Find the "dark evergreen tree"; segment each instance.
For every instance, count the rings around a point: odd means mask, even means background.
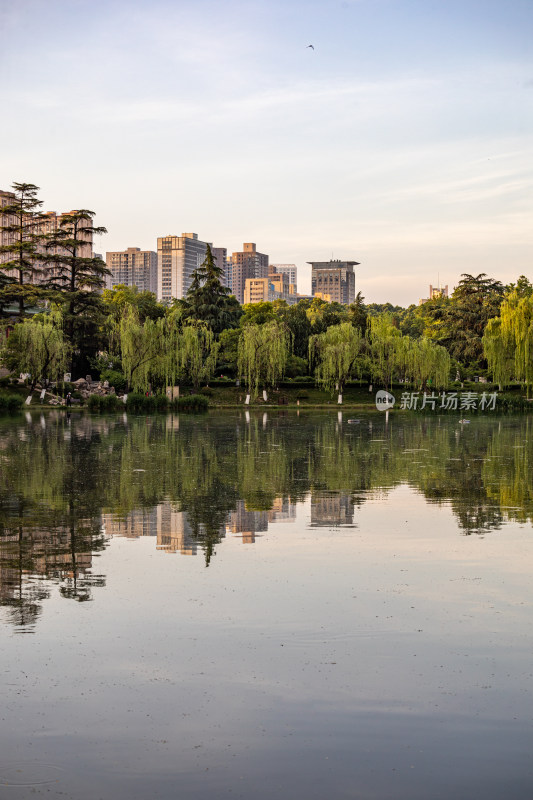
[[[72,371],[82,371],[88,367],[90,360],[101,346],[101,326],[103,321],[104,309],[101,292],[105,284],[105,275],[110,274],[103,259],[92,255],[92,236],[107,233],[106,228],[93,226],[94,212],[84,209],[62,215],[56,231],[49,235],[46,245],[47,253],[45,287],[57,303],[62,303],[65,334],[72,346],[73,357]]]
[[[43,249],[47,238],[42,226],[43,216],[39,210],[43,202],[37,198],[38,187],[33,184],[14,182],[12,186],[14,198],[0,209],[0,230],[3,234],[4,244],[0,246],[0,306],[4,307],[12,302],[17,304],[20,319],[24,316],[25,307],[36,303],[42,296],[42,289],[36,285],[42,273]]]
[[[428,315],[433,319],[438,343],[446,347],[452,357],[465,364],[484,364],[482,339],[488,320],[499,315],[505,288],[499,281],[492,279],[482,273],[475,276],[465,273],[449,300],[434,305],[426,303]]]
[[[215,335],[219,335],[224,329],[237,327],[242,311],[240,305],[235,297],[231,295],[230,289],[222,284],[223,270],[215,263],[210,246],[208,244],[204,262],[193,272],[191,285],[186,296],[188,307],[188,314],[191,318],[205,322]]]

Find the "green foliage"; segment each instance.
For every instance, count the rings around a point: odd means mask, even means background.
[[[156,411],[156,404],[155,397],[151,395],[147,395],[138,392],[134,393],[129,393],[127,397],[126,408],[129,413],[152,413]]]
[[[190,395],[180,397],[173,400],[171,405],[172,409],[178,412],[189,412],[198,413],[207,411],[209,404],[208,398],[202,395]]]
[[[138,319],[142,324],[147,319],[156,320],[165,316],[165,307],[157,301],[155,294],[149,291],[141,291],[135,286],[128,286],[120,284],[110,289],[105,289],[102,296],[103,301],[106,312],[113,320],[117,324],[124,314],[128,306],[134,307],[137,313]]]
[[[238,345],[241,332],[239,329],[229,329],[224,331],[219,335],[218,346],[218,351],[217,372],[228,373],[233,376],[237,375],[238,365]]]
[[[285,371],[285,377],[292,378],[303,377],[308,375],[308,363],[306,359],[293,355],[288,355]]]
[[[12,186],[14,197],[12,201],[0,208],[0,233],[5,234],[6,243],[0,246],[0,308],[13,302],[18,304],[20,318],[22,320],[26,306],[34,304],[43,298],[43,289],[35,284],[42,275],[42,252],[47,236],[39,230],[38,223],[43,217],[39,210],[42,203],[37,197],[38,187],[33,184],[15,182]]]
[[[119,340],[123,373],[127,382],[128,388],[141,392],[149,390],[151,371],[159,371],[157,362],[161,360],[166,352],[171,356],[171,351],[163,346],[165,330],[164,320],[155,320],[147,319],[143,324],[140,320],[134,306],[127,306],[118,327],[118,336]]]
[[[93,236],[107,233],[106,228],[93,225],[94,212],[87,209],[81,209],[61,216],[57,229],[47,237],[46,248],[48,254],[45,259],[45,288],[62,305],[65,335],[72,348],[72,371],[87,369],[91,359],[104,345],[102,333],[105,319],[105,310],[100,293],[105,284],[105,277],[111,273],[102,259],[91,254],[90,242]]]
[[[332,392],[336,389],[342,394],[343,388],[347,379],[353,375],[359,365],[365,342],[359,328],[354,328],[350,322],[345,322],[338,325],[331,326],[323,333],[311,337],[309,341],[309,348],[310,364],[317,363],[315,372],[317,384]]]
[[[188,308],[187,315],[189,319],[203,322],[208,329],[216,335],[220,334],[223,330],[237,326],[242,312],[240,305],[232,295],[230,289],[222,284],[223,270],[215,263],[210,246],[207,245],[205,260],[193,273],[191,285],[187,293],[186,300]]]
[[[124,409],[124,402],[114,394],[104,395],[93,394],[89,396],[87,405],[89,410],[93,412],[104,413],[109,413],[119,411]]]
[[[487,325],[483,339],[484,351],[491,371],[495,379],[502,385],[508,384],[513,377],[526,385],[529,395],[529,389],[533,383],[533,295],[515,289],[504,300],[501,307],[501,317],[491,319]]]
[[[20,395],[5,393],[0,393],[0,413],[15,413],[21,410],[23,405],[23,399]]]
[[[126,391],[127,387],[127,381],[122,372],[111,369],[105,369],[100,374],[100,381],[109,381],[109,386],[113,386],[118,394]]]
[[[426,303],[426,310],[434,331],[434,338],[449,351],[450,356],[464,363],[482,362],[484,357],[482,338],[489,319],[498,316],[505,289],[500,282],[489,278],[483,273],[476,276],[464,274],[450,299],[446,299],[433,305]]]
[[[450,378],[451,361],[447,350],[425,337],[414,339],[408,336],[403,336],[394,324],[390,314],[382,314],[371,318],[368,333],[370,353],[370,370],[373,381],[388,388],[395,381],[408,382],[422,387],[428,384],[437,387],[447,386]]]
[[[195,322],[195,323],[183,325],[181,336],[181,346],[180,359],[182,371],[197,390],[202,382],[207,382],[214,373],[216,366],[218,346],[212,330],[203,323]]]
[[[244,325],[239,343],[238,361],[240,378],[244,380],[253,399],[257,396],[260,384],[269,387],[274,386],[284,373],[289,352],[290,342],[290,334],[283,322],[275,319],[261,325],[250,323]]]
[[[334,302],[328,302],[317,297],[314,297],[306,311],[307,317],[311,325],[311,333],[314,335],[325,332],[328,328],[342,323],[351,321],[350,314],[347,307],[341,304]]]
[[[53,309],[51,313],[44,315],[39,315],[19,323],[12,330],[2,351],[2,357],[9,369],[13,370],[18,373],[27,371],[31,376],[31,385],[35,386],[38,381],[49,380],[58,380],[67,367],[69,356],[69,348],[63,334],[62,316],[57,309]]]

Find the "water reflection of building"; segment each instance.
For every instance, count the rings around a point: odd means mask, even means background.
[[[243,542],[247,544],[255,542],[255,533],[268,531],[268,524],[281,521],[293,521],[296,517],[296,506],[287,498],[279,497],[274,500],[271,510],[265,511],[248,510],[244,500],[238,500],[236,510],[229,513],[225,531],[232,534],[240,536]]]
[[[157,508],[140,509],[135,509],[123,517],[118,516],[111,514],[103,514],[102,521],[106,535],[113,536],[118,536],[128,538],[136,538],[146,536],[157,536],[158,529],[157,520]]]
[[[325,494],[321,495],[314,495],[311,499],[311,526],[316,527],[339,526],[345,525],[353,523],[354,506],[352,501],[348,495],[336,494]]]
[[[255,543],[255,533],[268,530],[268,511],[263,511],[247,510],[245,501],[239,499],[235,510],[229,513],[226,525],[226,532],[238,535],[242,538],[243,543]]]
[[[105,585],[102,576],[92,574],[93,550],[100,546],[94,537],[98,528],[87,521],[75,526],[58,526],[53,529],[20,526],[18,530],[11,532],[3,532],[0,538],[0,606],[7,606],[15,624],[23,626],[30,625],[41,612],[40,602],[50,596],[47,580],[60,585],[61,594],[80,600],[90,599],[92,586]]]
[[[186,512],[173,510],[171,502],[166,501],[151,508],[142,508],[133,510],[123,517],[112,514],[103,514],[102,522],[107,535],[134,538],[149,536],[157,538],[157,549],[169,552],[179,552],[184,555],[194,555],[197,551],[197,544],[192,534],[191,527],[187,520]]]
[[[294,521],[296,517],[296,505],[288,498],[279,497],[275,499],[271,509],[268,513],[268,518],[269,522],[290,521]]]
[[[183,555],[195,555],[197,552],[197,544],[192,534],[192,530],[187,518],[186,512],[178,511],[173,510],[170,503],[166,502],[157,506],[157,548],[172,553],[179,552]]]

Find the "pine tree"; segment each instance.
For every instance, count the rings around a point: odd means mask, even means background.
[[[215,263],[210,246],[207,245],[206,255],[202,264],[193,272],[191,285],[187,293],[186,299],[189,307],[189,316],[196,320],[202,321],[217,335],[226,329],[236,327],[242,312],[238,301],[231,294],[230,289],[222,284],[223,270]]]
[[[1,231],[6,242],[0,246],[0,270],[2,271],[0,283],[0,305],[4,306],[11,302],[17,302],[19,310],[19,317],[23,319],[25,307],[36,302],[43,292],[34,282],[39,279],[42,272],[43,249],[47,237],[40,227],[43,216],[39,211],[42,203],[37,197],[38,187],[33,184],[14,182],[12,186],[14,196],[12,201],[0,208]]]
[[[97,227],[93,225],[94,212],[83,208],[61,216],[57,229],[48,237],[46,245],[47,250],[45,287],[58,303],[62,303],[63,308],[65,335],[72,345],[74,357],[79,367],[86,364],[89,358],[99,347],[99,331],[103,314],[103,305],[100,291],[104,288],[106,275],[110,274],[104,261],[100,258],[92,255],[92,237],[107,232],[105,227]]]

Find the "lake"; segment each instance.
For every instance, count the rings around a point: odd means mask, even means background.
[[[0,739],[0,796],[121,800],[238,798],[448,800],[459,798],[529,800],[533,796],[532,667],[533,425],[527,416],[477,416],[466,426],[451,416],[365,413],[350,425],[354,413],[227,412],[196,416],[104,417],[56,412],[0,420],[0,627],[3,674]]]

